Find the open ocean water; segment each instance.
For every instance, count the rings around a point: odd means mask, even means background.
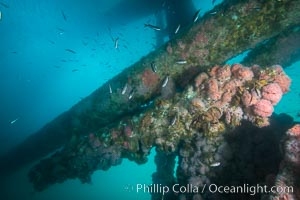
[[[136,62],[159,46],[155,31],[144,27],[144,23],[155,24],[159,7],[152,6],[150,1],[140,1],[138,7],[134,7],[134,0],[54,0],[50,1],[44,0],[0,0],[0,95],[0,153],[3,154],[51,121],[57,116],[71,107],[127,67]],[[28,200],[51,200],[55,199],[74,200],[102,200],[106,199],[115,200],[121,199],[140,200],[151,199],[151,195],[147,193],[128,192],[125,188],[138,183],[145,184],[152,184],[152,174],[156,169],[154,161],[155,150],[152,149],[148,162],[141,166],[124,158],[121,165],[111,167],[108,171],[97,170],[92,176],[92,184],[83,184],[77,179],[54,185],[41,192],[35,192],[27,176],[28,171],[35,163],[28,165],[6,178],[0,181],[0,199],[7,200],[13,199]],[[275,108],[275,113],[286,113],[293,117],[295,121],[300,121],[300,74],[299,61],[286,68],[285,71],[292,80],[291,90]],[[202,14],[214,7],[211,0],[193,1],[196,10],[201,9]],[[242,60],[243,55],[227,62],[236,63]],[[159,39],[164,42],[168,41],[168,34]],[[118,5],[132,5],[120,10]],[[222,2],[216,1],[215,5]]]

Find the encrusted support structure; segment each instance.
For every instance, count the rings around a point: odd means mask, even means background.
[[[300,26],[291,29],[283,32],[277,36],[273,37],[259,45],[250,52],[249,52],[247,56],[242,63],[246,65],[251,65],[259,62],[261,66],[267,66],[273,63],[279,64],[285,68],[291,65],[291,64],[300,60]]]
[[[141,164],[146,162],[151,149],[156,146],[158,153],[156,157],[157,172],[153,177],[154,183],[162,183],[168,185],[173,183],[174,156],[179,154],[179,167],[177,171],[177,179],[180,184],[192,182],[195,186],[200,186],[199,180],[206,182],[210,181],[214,176],[210,169],[221,165],[226,167],[230,158],[225,151],[230,144],[226,144],[225,137],[235,130],[243,121],[247,121],[257,127],[262,128],[270,125],[269,119],[273,112],[273,108],[280,100],[283,94],[289,91],[291,81],[280,66],[276,65],[262,69],[257,65],[246,67],[239,64],[234,65],[216,66],[206,73],[202,72],[196,77],[193,84],[188,86],[180,93],[176,92],[170,79],[163,87],[163,91],[167,93],[170,98],[164,99],[165,95],[155,100],[144,112],[133,115],[113,124],[109,127],[102,128],[84,137],[75,135],[65,147],[50,157],[43,160],[30,170],[29,178],[37,190],[43,190],[53,183],[62,182],[68,179],[79,178],[83,183],[90,182],[93,171],[101,169],[105,170],[114,165],[120,164],[121,158],[126,158]],[[153,195],[154,200],[161,196],[161,194]],[[163,174],[164,169],[167,173]]]
[[[68,142],[72,138],[87,135],[112,124],[141,109],[141,105],[145,104],[162,93],[168,96],[167,92],[163,92],[161,85],[170,79],[178,87],[184,88],[200,71],[205,71],[211,66],[222,63],[234,56],[277,34],[298,24],[300,20],[300,0],[265,1],[249,0],[247,1],[226,1],[207,13],[187,30],[181,33],[171,41],[161,48],[151,53],[106,83],[100,88],[54,120],[9,153],[0,159],[1,172],[6,173],[48,154]],[[146,145],[151,146],[152,142],[148,141]],[[167,144],[168,148],[174,148]]]
[[[300,160],[300,124],[297,124],[292,127],[286,131],[285,135],[285,139],[283,144],[284,150],[284,157],[281,163],[281,167],[275,179],[274,176],[272,184],[281,189],[276,191],[270,194],[270,199],[274,200],[287,199],[287,200],[294,199],[300,199]]]
[[[157,149],[156,152],[155,160],[156,166],[156,172],[152,174],[152,185],[151,187],[153,188],[157,186],[167,186],[168,188],[172,188],[172,187],[176,182],[174,175],[175,163],[176,153],[166,154],[166,153],[162,151]],[[151,199],[154,200],[159,200],[163,199],[168,200],[176,199],[176,198],[175,194],[171,191],[169,191],[163,194],[164,193],[156,192],[156,191],[151,193],[152,197]]]
[[[196,200],[206,199],[207,200],[222,199],[226,200],[245,199],[250,199],[261,200],[264,195],[269,199],[267,193],[259,192],[253,188],[258,184],[269,189],[274,185],[274,177],[280,168],[280,162],[282,158],[280,151],[280,142],[285,132],[289,127],[293,126],[293,122],[291,118],[285,115],[274,116],[271,119],[271,124],[269,127],[259,128],[248,122],[243,121],[241,125],[235,129],[222,135],[218,136],[218,139],[214,141],[209,141],[202,134],[197,135],[193,142],[187,141],[179,151],[179,165],[177,171],[178,183],[184,188],[189,188],[189,191],[182,192],[177,199]],[[213,192],[215,187],[208,188],[212,185],[221,186],[226,186],[230,187],[231,192]],[[248,188],[248,192],[241,192],[236,191],[238,187]],[[209,163],[208,159],[213,159],[220,162]]]

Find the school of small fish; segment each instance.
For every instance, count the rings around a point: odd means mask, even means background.
[[[112,31],[110,27],[108,27],[109,34],[111,38],[114,43],[114,47],[115,49],[119,49],[119,36],[114,37]],[[163,29],[162,28],[156,25],[150,23],[146,23],[145,22],[144,27],[151,29],[155,31],[160,31]],[[63,10],[59,10],[63,20],[67,23],[70,16],[66,14],[67,13]],[[153,73],[157,73],[158,69],[157,65],[154,61],[149,64]],[[192,20],[194,23],[198,21],[200,15],[201,9],[199,9],[194,15],[193,20]],[[165,78],[163,79],[161,87],[163,88],[166,87],[169,81],[169,76],[165,76]],[[121,90],[121,94],[124,95],[126,94],[129,86],[127,82],[125,84]],[[135,93],[135,89],[131,89],[128,93],[128,100],[132,99]],[[56,27],[57,30],[59,35],[63,35],[66,31],[64,29],[60,27]],[[176,64],[182,65],[187,64],[187,60],[184,60],[180,59],[176,61]],[[74,50],[70,48],[65,48],[65,51],[70,53],[72,54],[76,54],[78,53]],[[180,31],[181,27],[181,24],[178,24],[175,30],[174,29],[174,34],[176,34]],[[7,9],[10,7],[6,3],[0,2],[0,8],[2,7]],[[175,124],[177,120],[178,119],[175,115],[171,122],[171,126]],[[88,46],[87,38],[81,40],[84,46]],[[113,92],[111,84],[108,84],[109,94],[113,94]],[[47,39],[47,40],[50,44],[55,45],[56,43],[55,41],[51,39]],[[66,62],[72,61],[71,59],[67,60],[68,59],[61,59],[61,62],[67,63]],[[15,122],[19,120],[19,118],[15,118],[17,119],[10,121],[10,124],[14,124]],[[75,68],[71,70],[73,71],[71,72],[76,72],[80,70],[76,68]],[[54,65],[55,68],[59,69],[62,67],[59,65]],[[0,10],[0,22],[2,19],[2,11]],[[212,0],[212,4],[214,5],[216,1]],[[95,38],[94,40],[96,44],[98,42]],[[93,48],[92,50],[94,51],[97,49]],[[216,12],[212,13],[209,14],[216,14]],[[97,36],[99,36],[99,33],[97,33]],[[125,45],[123,47],[127,48]],[[86,65],[82,65],[80,66],[84,66]],[[121,35],[123,34],[118,34]]]

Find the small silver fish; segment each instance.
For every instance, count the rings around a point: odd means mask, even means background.
[[[156,62],[151,62],[151,68],[154,73],[158,72],[157,71],[157,67],[155,63]]]
[[[254,7],[251,9],[258,11],[262,10],[261,9],[260,7]]]
[[[64,32],[64,29],[57,27],[56,29],[61,32]]]
[[[132,99],[132,98],[134,94],[134,90],[131,90],[131,91],[128,97],[129,100]]]
[[[109,86],[109,93],[112,94],[112,89],[110,83]]]
[[[157,26],[149,24],[144,24],[145,27],[148,27],[154,30],[159,31],[161,30],[161,28]]]
[[[220,162],[216,162],[211,164],[210,163],[210,167],[215,167],[220,166],[221,163]]]
[[[67,21],[67,18],[63,10],[61,10],[61,14],[62,14],[64,20]]]
[[[195,14],[193,20],[194,23],[198,20],[201,9],[199,9]]]
[[[144,104],[139,107],[143,108],[147,107],[153,104],[153,101],[151,101],[149,102]]]
[[[167,84],[169,80],[169,77],[167,75],[163,82],[162,87],[166,87]]]
[[[209,14],[213,15],[217,14],[217,11],[213,11],[215,12],[212,12]]]
[[[180,24],[179,24],[176,29],[174,33],[175,34],[177,34],[181,26]]]
[[[125,94],[127,90],[128,84],[126,83],[122,90],[121,94],[124,95]]]
[[[177,121],[177,117],[175,115],[171,122],[171,126],[175,125],[176,121]]]
[[[76,52],[74,50],[70,49],[65,49],[65,51],[67,51],[71,53],[76,54]]]
[[[185,60],[180,60],[176,61],[176,64],[186,64],[188,62]]]
[[[51,44],[55,44],[55,42],[51,40],[47,39]],[[0,10],[0,12],[1,12],[1,11]]]
[[[9,122],[11,124],[13,124],[19,120],[19,117]]]
[[[0,10],[0,22],[2,18],[2,12]]]
[[[115,47],[117,50],[118,46],[119,38],[118,36],[115,40]]]
[[[8,8],[10,7],[6,4],[2,2],[0,2],[0,5],[6,8]]]

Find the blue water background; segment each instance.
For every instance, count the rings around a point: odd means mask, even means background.
[[[154,13],[126,24],[122,23],[116,23],[119,19],[111,19],[103,14],[119,1],[74,0],[15,0],[2,2],[9,5],[9,9],[0,5],[2,16],[0,23],[0,117],[0,154],[5,152],[38,130],[57,116],[91,93],[105,82],[153,50],[155,45],[155,34],[153,30],[144,28],[144,23],[151,22],[155,23]],[[154,157],[156,151],[152,150],[148,163],[140,166],[127,160],[123,160],[122,165],[113,167],[108,171],[96,171],[92,177],[92,185],[81,184],[79,180],[70,180],[60,184],[56,184],[42,192],[36,194],[28,181],[27,173],[32,164],[12,175],[9,180],[1,181],[0,199],[18,199],[51,200],[56,199],[73,200],[86,199],[90,200],[113,199],[136,199],[143,200],[150,199],[150,195],[146,193],[126,192],[124,187],[139,184],[151,184],[151,174],[155,172]],[[299,120],[296,115],[300,110],[299,98],[300,91],[299,84],[299,62],[286,69],[287,74],[293,79],[291,90],[276,107],[276,113],[285,112]],[[202,9],[201,14],[213,7],[210,0],[201,1],[194,0],[196,7]],[[119,37],[119,47],[115,50],[113,39]],[[77,54],[70,53],[64,49],[73,49]],[[242,58],[240,56],[229,62],[237,62]],[[13,124],[8,123],[14,119],[19,119]],[[63,17],[62,11],[66,17],[66,21]]]

